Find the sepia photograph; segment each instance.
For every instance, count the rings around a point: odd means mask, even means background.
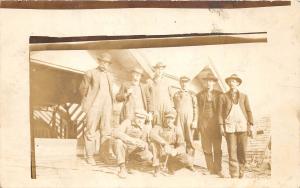
[[[131,36],[126,39],[118,39],[110,37],[95,41],[85,41],[73,42],[59,42],[54,38],[32,37],[30,47],[30,87],[32,154],[31,158],[32,178],[47,178],[61,174],[72,177],[80,176],[105,177],[132,180],[137,177],[150,181],[163,181],[167,178],[194,178],[203,179],[230,178],[271,178],[271,118],[266,104],[265,109],[257,107],[270,95],[267,91],[256,92],[258,87],[263,87],[265,83],[261,82],[257,71],[261,65],[248,62],[244,60],[245,55],[249,55],[249,49],[255,47],[263,51],[267,44],[266,32],[242,34],[229,34],[225,33],[151,37]],[[56,41],[52,43],[41,43],[37,40],[44,41]]]
[[[142,187],[191,188],[300,188],[300,97],[300,26],[299,1],[280,0],[228,1],[130,1],[9,1],[3,0],[0,4],[0,175],[0,188],[97,188],[101,187],[128,188]]]

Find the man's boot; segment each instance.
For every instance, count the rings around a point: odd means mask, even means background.
[[[125,165],[125,163],[122,163],[120,166],[120,170],[118,174],[119,177],[123,179],[125,179],[127,176],[127,171]]]
[[[160,171],[160,166],[155,166],[154,169],[154,175],[153,173],[154,177],[157,177],[159,175]]]
[[[95,160],[93,156],[89,156],[88,158],[87,156],[86,162],[91,165],[93,166],[97,165],[96,164]]]
[[[196,171],[193,165],[190,165],[186,167],[188,169],[193,172],[197,172]]]
[[[168,174],[173,175],[175,175],[175,170],[173,168],[169,167],[168,170]]]
[[[239,177],[241,180],[244,176],[244,174],[245,166],[242,164],[240,164],[239,169]]]
[[[223,173],[221,172],[223,171],[218,171],[220,172],[216,172],[216,175],[220,178],[224,178],[225,177]]]
[[[222,152],[218,152],[220,153],[214,153],[214,163],[213,161],[214,170],[215,174],[220,178],[224,178],[224,176],[222,172]]]
[[[205,158],[208,172],[211,174],[214,174],[213,163],[213,157],[211,153],[210,154],[208,153],[203,154],[205,155]]]

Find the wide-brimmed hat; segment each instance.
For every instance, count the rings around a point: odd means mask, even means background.
[[[97,58],[99,61],[103,61],[108,63],[112,63],[112,56],[108,53],[104,53],[100,54]]]
[[[229,81],[232,79],[237,80],[235,81],[239,82],[239,86],[242,82],[242,79],[241,78],[236,75],[238,74],[232,74],[232,75],[226,78],[225,81],[229,86]]]
[[[164,115],[165,118],[174,118],[175,120],[176,116],[176,111],[175,110],[171,110],[164,113]]]
[[[165,68],[166,66],[166,65],[160,62],[158,63],[154,66],[152,67],[155,69],[161,68]]]
[[[143,69],[136,67],[132,69],[131,72],[135,72],[141,74],[143,74],[144,70],[143,72]]]
[[[180,76],[180,80],[179,78],[180,82],[189,82],[190,80],[191,79],[186,76],[182,76],[181,78]]]
[[[202,79],[205,80],[212,80],[216,82],[218,81],[218,78],[213,75],[212,73],[209,73],[206,75],[207,76]]]
[[[135,117],[146,119],[147,115],[147,112],[144,110],[138,110],[136,111],[135,112]]]

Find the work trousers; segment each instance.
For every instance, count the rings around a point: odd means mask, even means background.
[[[135,146],[124,143],[121,139],[113,139],[113,149],[116,156],[118,166],[130,160],[145,161],[151,161],[153,157],[152,153],[150,152],[148,148],[147,148],[144,150],[141,149]]]
[[[202,147],[205,157],[207,168],[210,172],[214,172],[216,173],[221,171],[222,169],[222,162],[221,164],[222,158],[222,149],[221,151],[222,136],[220,133],[220,127],[216,125],[216,121],[213,119],[202,119],[201,122],[200,132],[201,136],[201,141]]]
[[[190,167],[193,166],[193,162],[188,156],[186,153],[179,154],[175,156],[168,155],[165,152],[162,146],[163,145],[161,145],[157,143],[151,143],[150,146],[150,150],[152,151],[153,157],[153,161],[152,165],[154,166],[158,166],[161,164],[166,165],[167,168],[173,170],[178,170],[178,169],[190,166]]]
[[[231,177],[235,178],[244,173],[246,161],[247,140],[247,132],[237,132],[233,133],[226,133],[226,137],[227,145],[229,156],[229,170]]]
[[[109,151],[110,144],[107,142],[110,142],[111,128],[112,103],[109,100],[106,105],[105,103],[101,105],[103,109],[102,109],[98,106],[92,106],[86,115],[86,125],[84,133],[85,146],[87,157],[91,157],[95,154],[96,148],[96,135],[97,137],[96,130],[99,129],[100,131],[100,139],[101,137],[100,144],[100,151],[101,155],[106,155]]]
[[[193,121],[193,117],[192,112],[178,112],[177,116],[176,123],[177,126],[181,126],[184,137],[186,144],[186,152],[188,155],[189,160],[194,160],[195,150],[194,141],[193,139],[194,129],[191,128],[191,125]]]

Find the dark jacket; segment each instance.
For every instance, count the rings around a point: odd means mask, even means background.
[[[204,108],[207,101],[207,90],[205,90],[197,94],[198,108],[199,118],[199,122],[198,120],[199,124],[204,117]],[[212,93],[212,99],[213,107],[213,111],[217,118],[218,109],[219,96],[223,93],[217,90],[213,90]]]
[[[220,96],[218,108],[218,124],[220,125],[224,125],[225,123],[225,121],[229,114],[231,110],[233,102],[232,99],[231,95],[231,91],[228,91]],[[253,125],[253,119],[252,112],[249,103],[248,96],[240,92],[238,92],[238,102],[245,117],[248,123],[246,124],[251,125]]]

